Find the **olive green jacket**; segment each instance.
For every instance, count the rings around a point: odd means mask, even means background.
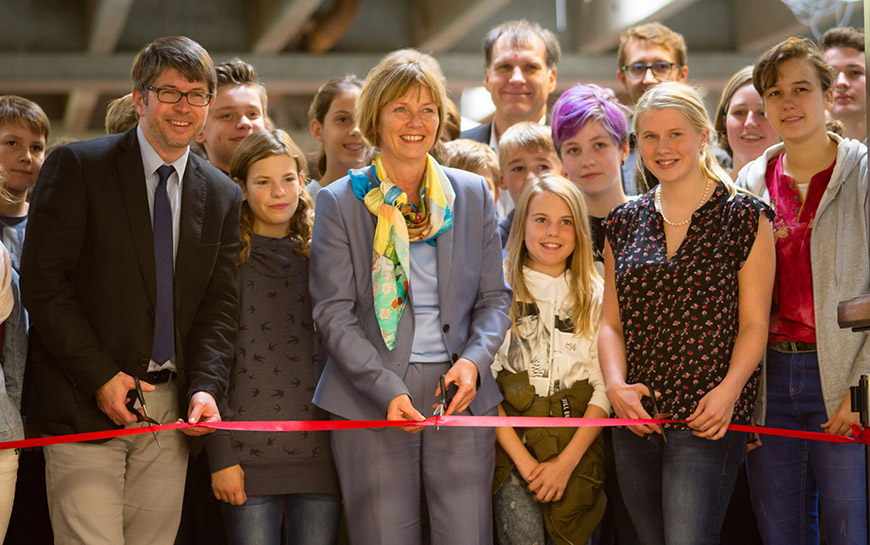
[[[580,545],[586,543],[602,519],[606,504],[604,489],[604,453],[603,438],[599,435],[586,451],[569,479],[563,496],[558,502],[542,503],[543,516],[548,533],[557,545]],[[529,383],[527,370],[518,373],[500,372],[496,381],[504,396],[502,406],[507,416],[533,416],[537,417],[560,416],[582,417],[593,392],[593,387],[585,380],[575,382],[571,387],[546,397],[536,396],[534,388]],[[577,428],[515,428],[518,434],[539,461],[545,461],[559,454],[567,445]],[[501,487],[514,468],[514,462],[501,447],[497,444],[495,474],[493,484],[494,493]]]

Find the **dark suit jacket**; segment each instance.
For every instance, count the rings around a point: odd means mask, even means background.
[[[329,356],[314,397],[314,404],[346,419],[383,419],[390,401],[398,395],[409,393],[403,381],[409,362],[414,334],[413,300],[409,299],[399,322],[396,347],[390,352],[382,339],[373,306],[372,283],[372,249],[377,219],[354,194],[348,176],[329,185],[318,193],[317,208],[311,254],[310,285],[314,320],[323,337]],[[476,396],[470,407],[472,414],[483,415],[502,399],[490,370],[491,364],[510,324],[508,312],[512,294],[503,277],[500,240],[497,232],[494,206],[484,178],[457,169],[443,168],[455,190],[452,227],[437,238],[437,274],[442,339],[453,362],[463,356],[478,366],[479,385]]]
[[[482,124],[462,132],[459,138],[469,139],[489,145],[490,141],[492,126],[492,122],[488,122],[490,123]]]
[[[135,128],[125,133],[79,142],[58,148],[45,161],[31,202],[27,237],[21,262],[21,294],[32,321],[29,363],[32,373],[32,389],[28,405],[28,420],[42,433],[53,435],[115,428],[109,418],[97,408],[94,392],[120,371],[144,378],[150,358],[154,324],[155,280],[152,227],[140,151]],[[241,190],[223,174],[191,152],[182,182],[181,217],[175,268],[175,326],[180,414],[186,415],[189,396],[198,390],[211,393],[219,404],[225,391],[237,330],[238,303],[237,266]]]

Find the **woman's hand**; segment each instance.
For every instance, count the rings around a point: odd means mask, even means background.
[[[401,394],[393,399],[390,403],[387,410],[387,420],[397,421],[395,420],[424,421],[425,417],[414,408],[411,402],[409,395],[405,394]],[[424,426],[401,426],[400,429],[410,433],[416,433],[422,430]]]
[[[247,498],[244,489],[244,472],[240,465],[238,464],[216,471],[211,474],[212,489],[216,498],[232,505],[241,505],[245,503]]]
[[[649,395],[648,388],[643,384],[636,383],[630,385],[623,382],[614,382],[608,384],[606,388],[606,394],[611,403],[614,412],[619,418],[634,419],[650,419],[651,417],[641,403],[642,398]],[[641,437],[654,433],[662,433],[661,426],[656,424],[628,426],[629,430]],[[655,392],[656,398],[660,396],[660,392]]]
[[[846,436],[852,436],[851,424],[858,425],[860,421],[859,414],[851,412],[851,394],[847,393],[845,397],[829,420],[820,426],[828,433]]]
[[[552,502],[559,501],[563,495],[569,479],[577,463],[568,460],[560,454],[548,460],[537,465],[527,480],[529,483],[528,487],[529,491],[535,494],[535,499],[540,502]]]
[[[740,390],[723,381],[701,398],[695,410],[687,419],[688,426],[693,430],[693,434],[697,437],[713,440],[721,439],[725,434],[731,421],[735,404],[739,397]]]
[[[451,383],[456,384],[458,389],[446,411],[444,416],[463,412],[474,399],[476,395],[476,388],[478,376],[478,370],[476,364],[465,358],[459,358],[451,367],[445,375],[445,383],[448,388]],[[436,387],[436,396],[441,396],[440,385]]]

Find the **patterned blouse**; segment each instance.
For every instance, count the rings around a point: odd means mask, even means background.
[[[727,372],[738,329],[738,273],[747,259],[754,242],[761,211],[772,219],[773,213],[764,203],[744,193],[730,199],[726,187],[719,182],[712,198],[694,213],[684,241],[668,261],[663,220],[654,207],[654,191],[613,210],[603,224],[614,256],[616,288],[626,347],[628,383],[647,383],[662,394],[657,403],[661,411],[672,414],[674,419],[684,419],[691,415],[701,398],[721,382]],[[756,397],[759,374],[758,368],[744,387],[734,411],[733,421],[748,422]]]

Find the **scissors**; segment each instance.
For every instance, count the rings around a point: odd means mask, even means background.
[[[432,416],[443,416],[446,410],[447,404],[447,392],[445,380],[445,376],[442,374],[439,379],[440,393],[441,398]],[[440,426],[436,425],[436,431],[440,430]]]
[[[658,406],[655,394],[655,391],[649,383],[643,384],[647,387],[649,394],[649,398],[651,402],[652,406],[652,419],[670,419],[673,415],[670,413],[666,413],[660,412]],[[661,435],[664,442],[667,443],[667,439],[664,427],[661,425]]]
[[[156,420],[148,416],[147,412],[145,399],[139,378],[134,376],[137,397],[141,407],[141,411],[137,411],[132,408],[135,403],[135,399],[128,404],[128,409],[135,414],[138,422],[146,422],[153,425],[161,425]],[[151,431],[158,447],[162,450],[162,446],[158,438],[156,431]]]

